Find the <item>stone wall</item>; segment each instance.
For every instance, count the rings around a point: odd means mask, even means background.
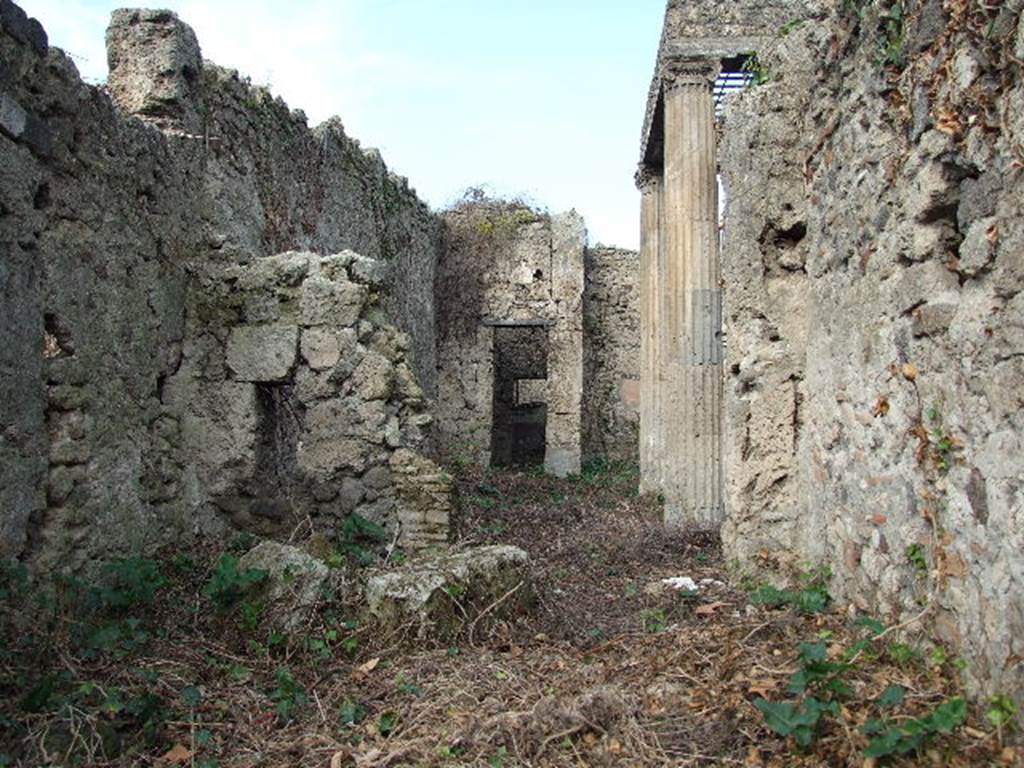
[[[639,255],[634,251],[599,247],[587,250],[584,301],[584,354],[583,451],[585,459],[603,458],[615,460],[636,461],[638,457],[640,320],[639,311]]]
[[[348,250],[393,264],[384,298],[384,307],[413,340],[413,365],[429,396],[435,393],[435,375],[432,282],[439,244],[439,223],[402,177],[389,173],[377,149],[366,149],[347,135],[337,116],[311,130],[302,111],[291,109],[267,89],[203,59],[193,31],[168,11],[124,10],[115,12],[107,34],[110,98],[125,112],[162,128],[179,162],[188,166],[203,200],[199,244],[213,256],[234,259],[297,250],[328,254]]]
[[[490,465],[494,399],[494,329],[503,326],[532,326],[546,329],[548,350],[546,392],[547,418],[545,467],[559,475],[579,471],[583,353],[582,306],[585,234],[582,220],[575,212],[550,217],[513,203],[483,202],[461,205],[445,214],[445,246],[437,274],[439,391],[437,417],[438,443],[454,458]]]
[[[892,625],[924,614],[910,629],[949,643],[969,661],[968,677],[978,693],[1024,692],[1024,599],[1021,478],[1024,383],[1024,210],[1024,80],[1020,3],[976,5],[905,2],[905,23],[894,22],[885,3],[835,4],[759,52],[770,81],[739,96],[727,111],[721,160],[729,200],[723,261],[726,294],[728,499],[730,516],[723,533],[727,553],[743,564],[786,570],[821,562],[832,568],[835,595]]]
[[[398,533],[405,547],[414,548],[446,538],[448,518],[410,521],[416,535],[406,535],[391,466],[398,451],[410,454],[422,447],[431,419],[424,396],[406,359],[411,344],[408,335],[397,331],[379,307],[386,278],[385,263],[347,252],[331,256],[291,253],[259,258],[242,265],[208,264],[194,272],[187,301],[185,340],[181,363],[164,387],[165,418],[179,438],[182,472],[163,481],[180,485],[190,516],[216,530],[219,523],[265,536],[285,537],[306,524],[325,531],[337,530],[348,515],[357,514]]]
[[[68,56],[48,46],[44,30],[8,0],[0,0],[0,302],[6,309],[0,323],[0,553],[73,569],[97,556],[123,554],[192,533],[200,524],[195,499],[203,494],[185,483],[192,458],[182,447],[183,415],[168,386],[192,360],[181,351],[198,340],[187,337],[185,308],[192,283],[211,262],[230,266],[291,248],[331,254],[350,248],[393,265],[380,301],[410,338],[409,362],[430,392],[435,377],[432,277],[440,228],[404,181],[389,174],[377,153],[360,149],[335,120],[310,131],[303,116],[232,73],[202,62],[192,31],[167,12],[118,12],[108,33],[112,71],[109,91],[84,85]],[[255,399],[225,400],[225,409],[276,408],[274,394],[257,388]]]

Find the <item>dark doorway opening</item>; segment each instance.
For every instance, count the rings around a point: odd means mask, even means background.
[[[542,326],[510,326],[494,327],[494,374],[491,453],[492,466],[537,466],[544,464],[546,441],[548,342],[547,328]]]

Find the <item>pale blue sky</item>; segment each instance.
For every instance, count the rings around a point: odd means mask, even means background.
[[[195,28],[206,58],[241,71],[308,114],[311,125],[338,113],[350,134],[367,146],[378,146],[390,168],[404,176],[434,208],[443,207],[468,186],[486,184],[500,194],[524,195],[555,212],[575,208],[586,217],[591,242],[636,247],[638,239],[638,197],[631,180],[638,156],[639,132],[666,0],[412,0],[165,0],[151,7],[170,7]],[[110,11],[127,3],[107,0],[16,0],[47,27],[52,43],[72,53],[84,77],[93,83],[107,77],[103,39]]]

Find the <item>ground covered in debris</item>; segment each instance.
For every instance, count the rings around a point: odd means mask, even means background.
[[[635,495],[636,473],[623,466],[592,465],[580,477],[561,481],[533,472],[458,470],[461,544],[510,543],[526,549],[534,560],[535,606],[530,613],[434,647],[411,644],[400,629],[385,634],[355,620],[355,608],[330,593],[307,625],[287,632],[269,630],[246,595],[250,574],[238,569],[231,547],[225,552],[164,553],[159,559],[122,561],[92,585],[63,580],[52,589],[28,588],[16,568],[6,571],[0,591],[0,767],[145,765],[236,768],[290,766],[612,766],[1021,765],[1012,741],[1013,704],[1007,700],[968,706],[959,694],[957,659],[862,616],[857,622],[830,606],[824,574],[809,574],[790,591],[729,579],[714,538],[700,534],[665,536],[657,522],[657,500]],[[335,541],[339,573],[368,557],[354,536]]]

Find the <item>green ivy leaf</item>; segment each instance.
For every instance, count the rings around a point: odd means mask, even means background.
[[[905,690],[902,686],[896,685],[891,685],[882,693],[877,702],[880,707],[887,708],[892,708],[900,705],[904,701],[905,695]]]

